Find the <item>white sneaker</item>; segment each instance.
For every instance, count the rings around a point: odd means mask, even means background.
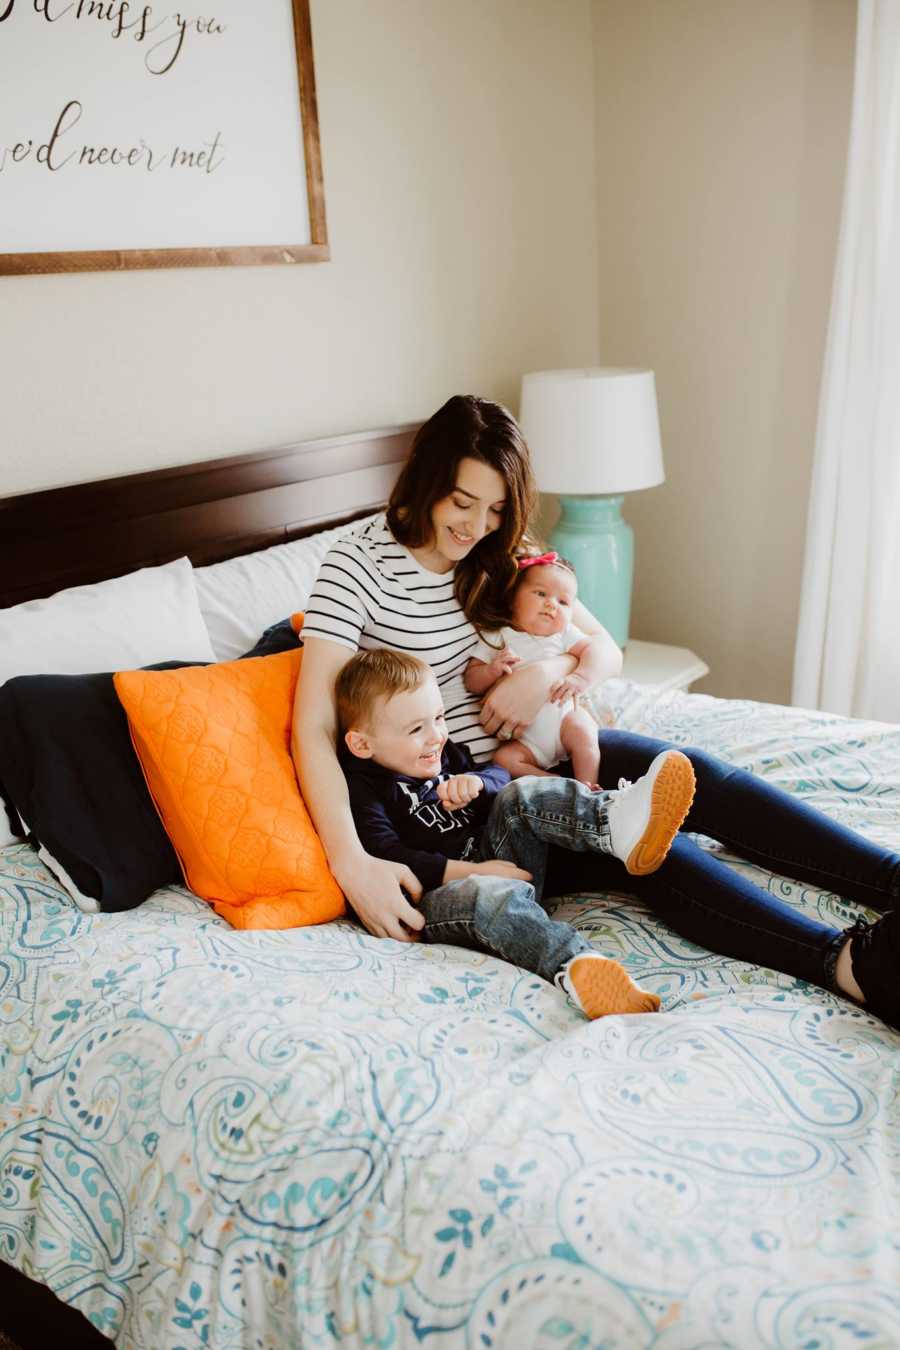
[[[613,854],[622,860],[630,875],[644,875],[656,871],[665,859],[674,838],[687,815],[694,797],[695,779],[691,762],[681,751],[669,749],[656,756],[645,775],[633,784],[622,778],[607,807],[608,819]]]

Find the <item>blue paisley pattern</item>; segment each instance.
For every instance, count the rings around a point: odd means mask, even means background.
[[[900,1346],[900,1153],[899,1036],[848,1003],[790,977],[712,955],[664,929],[638,903],[618,895],[570,897],[560,911],[664,998],[662,1015],[584,1022],[551,985],[497,960],[457,949],[376,941],[348,922],[278,933],[234,932],[184,889],[165,890],[131,913],[88,916],[70,905],[28,846],[0,853],[0,1255],[52,1289],[121,1347],[162,1350],[436,1346],[528,1349]],[[611,690],[621,724],[681,743],[699,744],[798,794],[881,842],[900,846],[900,729],[768,706],[673,693],[655,701],[646,689],[616,682]],[[794,905],[844,925],[851,911],[840,899],[722,856]]]

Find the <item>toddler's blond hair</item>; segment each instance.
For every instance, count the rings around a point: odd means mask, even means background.
[[[369,726],[376,699],[418,689],[431,672],[431,668],[424,662],[411,654],[385,649],[374,649],[358,652],[343,666],[337,678],[335,689],[337,715],[341,733]]]

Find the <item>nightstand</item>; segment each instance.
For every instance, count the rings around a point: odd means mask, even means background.
[[[709,673],[709,668],[694,652],[683,648],[629,639],[625,647],[622,677],[642,684],[653,685],[662,692],[672,690],[688,690],[691,684]]]

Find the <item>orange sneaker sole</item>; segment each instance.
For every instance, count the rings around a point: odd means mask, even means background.
[[[574,960],[567,970],[567,977],[587,1017],[593,1019],[606,1015],[656,1012],[660,1006],[660,997],[639,988],[621,965],[612,959],[586,955]]]
[[[626,870],[633,875],[645,875],[656,871],[662,864],[681,825],[689,812],[695,793],[695,776],[690,760],[678,750],[670,754],[657,776],[652,789],[650,819],[644,834],[634,847],[625,863]]]

